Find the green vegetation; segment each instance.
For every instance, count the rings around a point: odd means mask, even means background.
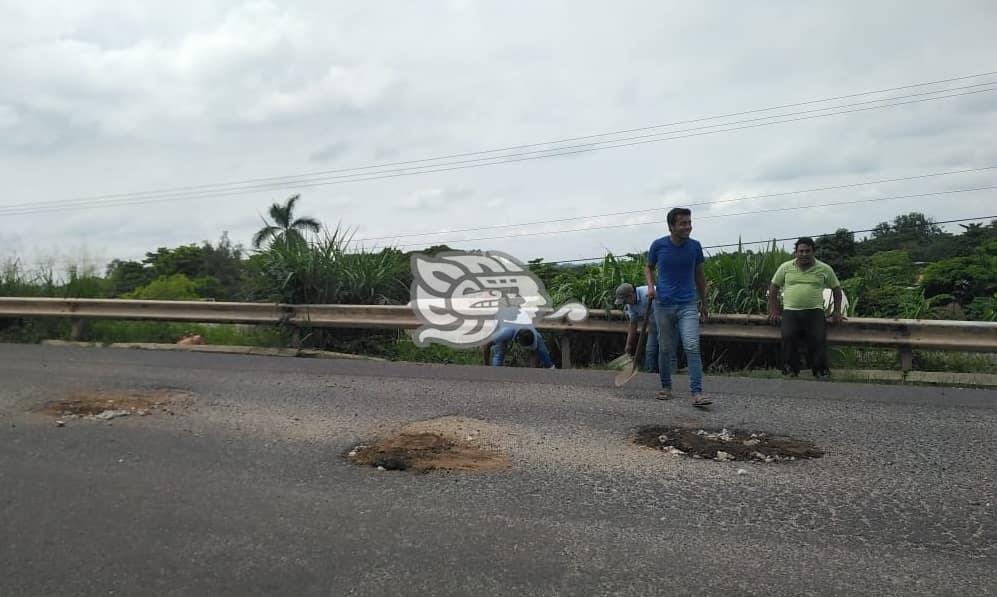
[[[272,205],[249,250],[231,243],[226,233],[216,242],[156,248],[139,261],[112,261],[103,273],[82,267],[25,269],[16,259],[0,263],[0,296],[280,302],[307,304],[406,304],[412,279],[409,264],[410,254],[393,248],[370,251],[356,245],[348,228],[329,229],[313,218],[297,215],[298,195]],[[849,299],[851,317],[935,318],[997,321],[997,222],[964,225],[961,234],[947,233],[923,214],[909,213],[879,224],[868,239],[858,239],[843,229],[817,239],[817,256],[836,268]],[[778,265],[792,256],[774,243],[760,250],[739,249],[708,256],[705,268],[709,286],[708,304],[712,313],[765,313],[768,282]],[[556,305],[573,298],[594,309],[613,308],[614,289],[620,282],[643,284],[644,255],[608,255],[598,263],[565,265],[533,259],[528,267],[542,279]],[[212,344],[276,346],[290,342],[289,330],[135,322],[94,322],[88,326],[88,339],[104,342],[121,341],[174,342],[188,332],[200,333]],[[390,359],[446,363],[480,363],[480,352],[451,350],[443,347],[417,348],[405,334],[377,332],[346,333],[308,330],[302,340],[309,346],[369,354]],[[770,366],[777,356],[770,346],[706,344],[703,361],[714,371]],[[55,320],[0,320],[0,341],[28,341],[69,336],[68,322]],[[579,364],[596,365],[621,353],[622,338],[593,335],[576,338],[574,352]],[[835,357],[836,367],[895,367],[896,355],[888,351],[838,350]],[[918,367],[951,370],[992,370],[992,361],[923,352]],[[432,254],[449,249],[445,246],[434,246],[421,251]],[[514,350],[508,359],[518,363],[524,357]],[[547,340],[556,353],[557,338]]]

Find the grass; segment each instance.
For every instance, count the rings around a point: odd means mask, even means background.
[[[394,361],[425,363],[459,364],[466,365],[483,365],[482,350],[478,348],[462,350],[435,344],[425,348],[418,347],[407,334],[399,334],[396,340],[388,346],[384,357]]]
[[[914,351],[914,369],[920,371],[964,373],[974,373],[997,374],[997,357],[985,354],[945,351]],[[841,347],[830,347],[831,369],[888,370],[900,370],[900,364],[898,352],[892,349]]]
[[[231,324],[198,324],[131,321],[93,321],[87,327],[86,340],[104,343],[131,342],[175,343],[186,334],[200,334],[208,345],[254,346],[273,347],[287,345],[287,336],[276,327],[256,326],[241,328]]]

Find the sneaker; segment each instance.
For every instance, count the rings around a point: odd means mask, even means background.
[[[667,388],[662,388],[664,389],[659,390],[656,396],[657,400],[668,400],[672,399],[671,389]]]

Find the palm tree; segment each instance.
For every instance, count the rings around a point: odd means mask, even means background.
[[[321,229],[321,225],[316,219],[309,217],[293,218],[294,207],[301,195],[297,194],[290,197],[284,205],[275,202],[270,206],[269,213],[272,222],[263,217],[264,227],[255,234],[252,241],[254,248],[259,248],[268,240],[272,242],[283,242],[287,244],[305,241],[301,231],[316,233]]]

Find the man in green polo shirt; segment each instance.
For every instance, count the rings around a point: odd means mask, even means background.
[[[800,372],[799,345],[801,340],[805,343],[808,363],[815,377],[822,377],[830,375],[826,346],[826,326],[823,294],[824,288],[831,288],[834,306],[830,322],[834,324],[841,321],[842,290],[836,275],[831,267],[815,258],[815,243],[810,237],[800,237],[794,247],[794,259],[781,264],[771,280],[768,301],[769,319],[776,323],[781,322],[783,373],[796,377]],[[780,290],[784,290],[782,309],[779,305]]]

